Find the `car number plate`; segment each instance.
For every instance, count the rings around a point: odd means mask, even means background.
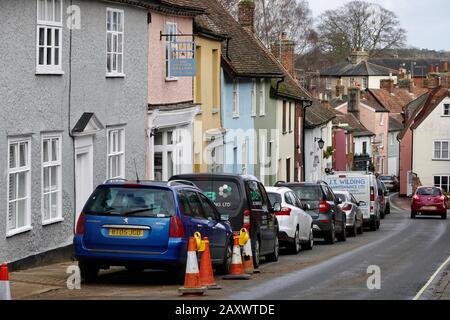
[[[424,205],[423,210],[430,210],[430,211],[438,209],[434,206],[425,206]]]
[[[144,235],[144,230],[134,229],[109,229],[109,235],[113,237],[129,237],[142,238]]]

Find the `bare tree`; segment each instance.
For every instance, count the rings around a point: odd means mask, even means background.
[[[308,41],[312,28],[313,23],[312,14],[307,0],[254,0],[255,4],[255,26],[257,35],[262,41],[268,47],[279,38],[282,32],[286,32],[289,38],[297,43],[297,52],[302,54],[308,46]],[[237,19],[238,7],[239,0],[220,0],[226,9]]]
[[[337,9],[325,11],[319,18],[318,29],[322,48],[325,52],[329,52],[336,56],[344,57],[354,48],[363,48],[369,50],[373,56],[387,49],[403,47],[406,41],[406,31],[401,28],[399,19],[394,13],[376,4],[364,1],[352,1]]]

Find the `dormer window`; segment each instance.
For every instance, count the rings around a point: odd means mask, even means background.
[[[443,116],[450,116],[450,104],[444,104],[443,109]]]

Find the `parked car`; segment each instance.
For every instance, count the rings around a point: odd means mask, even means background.
[[[362,202],[358,202],[352,194],[347,191],[334,190],[336,196],[340,199],[342,203],[340,205],[341,209],[345,212],[347,224],[346,225],[347,231],[351,237],[355,237],[359,234],[362,234],[364,231],[364,222],[363,215],[362,211],[360,207],[366,204]]]
[[[314,183],[288,183],[280,182],[276,184],[276,187],[286,187],[292,189],[296,194],[302,203],[309,205],[309,208],[306,212],[311,215],[313,222],[313,226],[314,236],[324,238],[325,242],[329,244],[334,244],[336,239],[340,241],[346,241],[346,216],[339,206],[340,202],[326,182],[320,182]]]
[[[384,198],[384,213],[385,215],[389,215],[391,212],[391,205],[389,189],[386,187],[385,183],[381,180],[380,179],[381,185],[381,186]]]
[[[279,208],[274,208],[271,204],[264,186],[256,177],[247,175],[225,174],[188,174],[174,176],[169,180],[187,180],[192,182],[210,198],[218,209],[223,220],[229,220],[231,224],[233,231],[238,231],[244,227],[250,232],[254,263],[255,267],[259,266],[261,256],[265,256],[267,261],[277,261],[279,256],[278,223],[275,213],[275,209],[279,209],[280,204],[275,205]]]
[[[363,212],[364,220],[364,225],[370,227],[371,232],[379,229],[380,225],[380,197],[378,196],[379,192],[379,185],[374,174],[363,172],[351,171],[349,172],[335,172],[334,174],[325,176],[325,181],[333,188],[337,190],[343,190],[348,191],[353,194],[357,201],[367,204],[360,207]]]
[[[113,266],[124,266],[131,270],[142,270],[148,268],[165,269],[175,273],[176,279],[181,282],[184,278],[188,239],[198,232],[204,237],[209,237],[212,262],[222,273],[228,273],[232,257],[233,233],[230,223],[223,220],[213,203],[196,186],[179,183],[161,183],[130,181],[110,181],[98,186],[87,201],[77,223],[74,239],[75,256],[78,261],[82,277],[89,282],[97,277],[99,270]]]
[[[272,204],[277,203],[281,203],[281,210],[275,213],[277,217],[279,225],[279,239],[281,244],[287,246],[293,254],[297,254],[301,249],[312,250],[314,243],[313,226],[312,217],[303,210],[308,208],[308,205],[302,204],[295,193],[291,189],[287,188],[268,187],[266,188],[270,200]]]
[[[392,191],[394,192],[399,190],[399,181],[397,177],[392,175],[387,175],[389,176],[379,176],[379,178],[385,185],[388,190],[392,192]]]
[[[411,205],[411,218],[415,219],[417,215],[439,215],[443,220],[447,219],[447,212],[448,208],[447,205],[448,199],[441,188],[435,187],[419,187],[416,191],[413,197]]]
[[[378,198],[377,196],[380,206],[380,217],[381,219],[385,219],[385,215],[386,217],[388,207],[387,202],[389,197],[388,196],[389,194],[385,186],[381,180],[379,179],[377,179],[378,189]]]

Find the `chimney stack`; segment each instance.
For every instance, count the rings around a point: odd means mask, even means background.
[[[430,64],[428,70],[429,73],[434,73],[435,71],[434,65]]]
[[[348,113],[349,113],[353,114],[359,121],[360,117],[360,101],[361,97],[360,88],[356,86],[352,86],[348,88],[348,109],[347,107]]]
[[[274,42],[271,47],[271,51],[278,61],[282,62],[281,63],[293,78],[297,78],[295,67],[295,42],[288,39],[287,32],[282,32],[280,39]]]
[[[369,58],[369,53],[362,48],[358,48],[353,50],[351,56],[351,63],[354,64],[358,64],[362,62],[363,61],[367,61]]]
[[[391,93],[393,92],[395,87],[394,80],[390,78],[391,79],[384,79],[380,80],[380,88],[383,89],[387,90]]]
[[[444,61],[443,63],[442,70],[443,68],[443,72],[447,72],[449,71],[448,62],[449,61]]]
[[[255,14],[255,4],[253,0],[241,0],[238,7],[239,7],[238,20],[241,26],[250,31],[255,34],[254,18]]]

